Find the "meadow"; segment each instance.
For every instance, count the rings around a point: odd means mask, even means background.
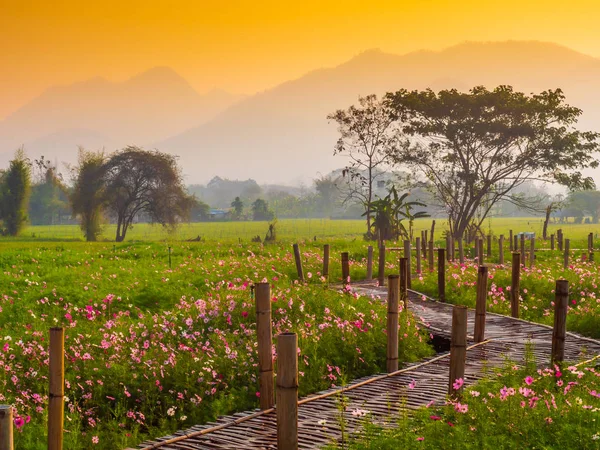
[[[1,238],[0,359],[0,402],[16,406],[16,449],[45,449],[48,391],[48,329],[53,326],[66,326],[65,348],[66,384],[65,448],[122,448],[230,413],[258,406],[256,335],[252,283],[262,280],[272,283],[273,332],[294,331],[299,335],[300,396],[385,370],[386,308],[379,299],[356,296],[351,291],[330,289],[330,282],[341,282],[340,252],[349,251],[351,280],[364,279],[368,241],[363,241],[364,221],[280,220],[277,225],[278,242],[265,245],[249,242],[255,235],[265,237],[267,222],[231,222],[182,225],[175,234],[146,224],[136,225],[123,244],[111,243],[112,229],[106,227],[103,242],[85,243],[77,226],[29,227],[20,239]],[[581,261],[581,251],[573,250],[573,267],[563,272],[560,253],[541,252],[534,270],[522,272],[522,318],[550,324],[554,278],[565,276],[570,280],[574,303],[570,306],[568,328],[597,338],[599,318],[597,262]],[[428,333],[409,315],[401,324],[400,361],[415,361],[432,354]],[[465,265],[451,264],[448,268],[448,301],[473,305],[476,264],[469,260]],[[490,272],[490,311],[507,313],[509,272],[505,267],[492,265]],[[541,232],[540,219],[493,219],[492,234],[508,234],[508,230]],[[550,232],[562,227],[573,249],[585,247],[587,233],[596,231],[592,225],[551,225]],[[291,249],[294,242],[300,242],[307,283],[298,283]],[[436,276],[425,271],[412,288],[436,296]],[[323,243],[331,244],[330,277],[321,277]],[[397,272],[398,252],[387,252],[386,272]],[[415,222],[415,232],[431,227],[430,219]],[[441,237],[445,224],[438,220],[435,236]],[[200,235],[202,242],[187,242]]]

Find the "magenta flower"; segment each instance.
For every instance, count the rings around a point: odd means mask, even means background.
[[[463,378],[459,378],[458,380],[457,378],[453,384],[453,388],[454,390],[458,390],[461,389],[464,384],[464,382]]]
[[[14,418],[14,424],[18,430],[24,426],[25,422],[23,418],[19,416],[18,416]]]
[[[532,384],[534,380],[531,376],[527,376],[525,379],[525,383],[528,385],[531,385]]]

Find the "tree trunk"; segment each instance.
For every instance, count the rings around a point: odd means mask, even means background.
[[[551,212],[552,210],[552,204],[549,204],[546,209],[545,220],[543,226],[543,240],[547,240],[547,230]]]

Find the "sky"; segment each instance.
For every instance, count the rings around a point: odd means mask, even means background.
[[[217,87],[235,93],[250,94],[264,90],[318,68],[335,66],[368,49],[375,48],[388,52],[401,54],[421,49],[438,50],[465,41],[538,40],[555,42],[590,55],[600,57],[600,4],[595,0],[518,0],[498,0],[331,1],[321,0],[285,1],[207,0],[185,1],[130,0],[124,1],[58,0],[52,1],[20,0],[0,0],[0,120],[53,85],[67,84],[99,76],[118,82],[155,66],[170,66],[202,93]]]

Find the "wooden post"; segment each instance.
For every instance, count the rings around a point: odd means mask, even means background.
[[[514,251],[518,251],[518,238],[515,234],[514,238],[513,247]]]
[[[462,237],[458,240],[459,259],[460,264],[464,264],[464,241]]]
[[[524,266],[526,263],[525,242],[525,235],[522,233],[520,237],[520,246],[521,262]]]
[[[303,282],[304,278],[302,264],[300,252],[298,244],[293,244],[293,248],[297,272],[299,280]]]
[[[588,252],[590,252],[593,248],[593,233],[589,233],[588,236]]]
[[[512,267],[511,290],[510,296],[511,302],[511,313],[512,317],[517,318],[519,317],[519,300],[520,278],[520,273],[521,255],[517,252],[512,252]]]
[[[532,237],[530,239],[530,255],[529,264],[530,268],[533,268],[535,260],[535,239],[536,238]]]
[[[389,275],[388,280],[388,298],[387,331],[387,371],[390,373],[398,370],[398,324],[399,302],[400,285],[399,282],[399,275]]]
[[[500,265],[503,265],[504,263],[504,248],[503,250],[504,242],[504,235],[500,235],[499,238],[499,256],[498,260]]]
[[[0,450],[13,450],[14,446],[13,439],[13,409],[12,405],[0,405]]]
[[[438,300],[443,302],[445,299],[445,249],[441,248],[438,248]]]
[[[416,271],[419,276],[422,272],[421,243],[421,241],[419,237],[418,237],[417,236],[415,245],[416,247]]]
[[[349,262],[349,257],[348,252],[344,252],[341,254],[342,276],[342,283],[347,284],[345,283],[350,283],[349,277],[350,279]]]
[[[564,357],[566,330],[566,320],[569,297],[569,289],[567,280],[562,279],[556,281],[555,298],[554,324],[552,340],[552,356],[551,363],[554,364],[563,361]]]
[[[407,258],[400,258],[399,265],[399,271],[400,275],[399,279],[400,301],[402,302],[404,310],[408,310],[408,290],[407,292],[408,284],[408,274],[409,276],[408,267],[408,262]]]
[[[558,249],[559,251],[563,251],[563,236],[562,229],[561,229],[557,230],[558,245]]]
[[[429,242],[428,237],[428,231],[426,230],[424,230],[424,236],[422,246],[423,244],[423,257],[426,258],[427,258],[427,243]]]
[[[58,327],[52,327],[50,331],[49,356],[49,396],[48,419],[48,450],[62,450],[63,446],[64,401],[64,328]]]
[[[515,250],[513,247],[513,230],[509,230],[509,249],[511,252]]]
[[[379,248],[378,269],[378,285],[380,286],[384,286],[385,280],[385,245],[381,245]]]
[[[569,266],[569,259],[570,243],[570,239],[565,239],[564,242],[564,269],[566,270]]]
[[[492,237],[491,235],[487,235],[487,251],[486,255],[489,259],[491,257],[492,253]]]
[[[404,240],[403,252],[404,256],[407,260],[406,265],[407,282],[407,286],[410,290],[411,286],[412,288],[411,283],[412,270],[411,263],[411,244],[410,240]]]
[[[169,268],[173,267],[172,266],[171,248],[169,245],[168,250],[168,254]]]
[[[434,271],[434,245],[433,241],[429,241],[428,256],[428,261],[429,271],[432,272]]]
[[[368,280],[372,280],[373,270],[373,248],[372,246],[368,246],[367,265],[367,270],[366,279]]]
[[[476,301],[476,311],[474,329],[474,338],[475,342],[481,342],[484,340],[485,330],[486,306],[488,287],[488,266],[479,266],[478,271]]]
[[[255,300],[257,327],[258,351],[260,406],[261,410],[270,409],[274,404],[274,381],[273,368],[272,345],[271,295],[269,283],[258,282],[255,286]]]
[[[277,448],[294,450],[298,450],[298,367],[297,344],[297,335],[294,333],[283,333],[278,336],[277,351],[278,361],[276,402],[277,424]]]
[[[552,252],[555,248],[555,235],[553,234],[551,234],[550,238],[551,248]]]
[[[325,244],[323,250],[323,271],[322,275],[327,279],[328,279],[329,273],[329,264],[330,250],[330,246],[329,244]]]
[[[478,265],[483,265],[485,260],[484,256],[483,245],[483,240],[484,239],[480,238],[477,240],[478,252]]]
[[[459,378],[464,380],[466,357],[467,331],[467,307],[460,305],[453,306],[452,319],[451,344],[450,357],[449,384],[449,395],[454,395],[458,394],[460,390],[455,390],[453,385]]]

